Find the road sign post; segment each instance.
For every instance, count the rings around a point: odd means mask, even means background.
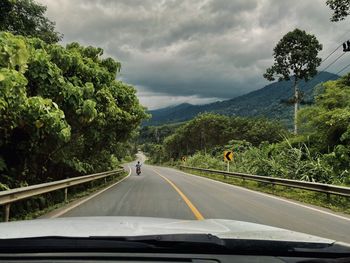
[[[233,159],[233,152],[231,151],[224,151],[224,161],[228,162],[227,163],[227,172],[229,172],[230,163]],[[224,175],[225,180],[226,179],[226,175]]]

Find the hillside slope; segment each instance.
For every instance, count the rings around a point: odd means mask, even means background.
[[[288,126],[291,126],[293,117],[293,108],[282,103],[281,100],[285,100],[291,98],[293,94],[292,85],[292,81],[282,81],[280,82],[275,82],[260,89],[232,99],[224,101],[201,105],[193,105],[186,103],[175,106],[149,111],[152,115],[152,118],[143,125],[158,125],[168,123],[180,122],[188,120],[200,113],[205,112],[213,112],[227,115],[244,116],[260,116],[280,120]],[[316,85],[325,81],[337,79],[340,76],[327,72],[321,72],[317,77],[305,84],[304,82],[300,82],[299,86],[304,95],[306,101],[312,100],[314,92],[314,88]]]

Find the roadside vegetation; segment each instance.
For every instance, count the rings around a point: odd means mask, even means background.
[[[295,135],[290,133],[278,123],[264,119],[256,119],[224,116],[210,113],[200,115],[188,122],[180,125],[177,129],[169,129],[169,135],[161,139],[160,144],[149,142],[143,143],[143,149],[149,157],[151,163],[167,165],[179,165],[184,164],[190,166],[211,169],[226,170],[226,164],[223,159],[223,151],[233,151],[234,158],[230,165],[230,171],[239,172],[290,179],[339,185],[350,186],[350,73],[335,81],[329,81],[318,87],[319,91],[311,106],[305,107],[298,112],[299,135]],[[219,175],[208,175],[203,173],[193,172],[193,173],[228,183],[324,207],[341,212],[350,213],[349,198],[335,196],[327,197],[327,195],[308,191],[279,186],[275,186],[251,181],[230,178],[226,179]],[[155,132],[158,127],[146,128]],[[181,161],[183,157],[187,158],[185,162]],[[149,134],[149,139],[153,136]]]
[[[0,33],[0,190],[2,190],[62,179],[69,177],[114,169],[123,158],[131,159],[136,151],[133,139],[137,134],[138,125],[147,117],[144,108],[140,105],[134,88],[116,79],[117,75],[121,68],[121,64],[112,58],[105,57],[101,48],[89,46],[85,47],[77,43],[69,43],[65,47],[57,43],[62,35],[54,31],[54,24],[42,16],[46,8],[31,1],[21,1],[6,1],[0,5],[6,15],[0,19],[0,28],[5,31]],[[22,18],[22,22],[14,23],[14,21]]]
[[[144,143],[142,148],[149,157],[149,162],[166,165],[184,165],[211,169],[226,170],[226,164],[223,159],[224,150],[234,152],[234,158],[230,165],[230,171],[239,172],[290,179],[339,185],[350,186],[350,73],[334,81],[329,81],[319,86],[317,94],[312,105],[301,109],[298,113],[299,134],[295,135],[289,132],[276,122],[262,119],[231,117],[208,113],[200,115],[188,122],[182,124],[158,144],[151,142]],[[325,196],[307,191],[292,189],[280,186],[272,188],[265,184],[229,179],[225,180],[219,176],[205,175],[215,179],[261,191],[266,192],[325,207],[330,208],[336,211],[350,212],[349,199],[332,196],[330,200]],[[156,126],[147,130],[157,130]],[[187,158],[185,162],[181,161],[183,157]]]
[[[319,88],[323,90],[315,98],[315,103],[311,106],[305,107],[299,111],[299,117],[300,135],[292,135],[278,123],[262,119],[255,119],[223,116],[209,113],[200,115],[176,129],[172,134],[162,140],[162,144],[145,143],[142,149],[149,154],[151,162],[158,163],[174,161],[180,163],[182,156],[187,158],[186,164],[197,167],[219,169],[226,169],[226,165],[223,159],[223,151],[228,150],[234,151],[234,159],[230,166],[230,171],[242,172],[260,175],[341,185],[350,185],[350,74],[337,80],[326,82]]]
[[[57,42],[62,40],[63,35],[55,30],[55,23],[45,17],[46,7],[31,0],[3,0],[0,5],[0,176],[0,191],[114,169],[124,160],[133,160],[137,149],[134,141],[138,134],[138,128],[142,121],[148,117],[143,106],[139,102],[133,87],[117,79],[122,64],[112,58],[104,56],[101,48],[81,45],[75,42],[63,46]],[[63,200],[60,191],[14,204],[11,208],[11,218],[21,218],[30,211],[35,213]],[[71,189],[71,195],[88,191],[88,185]]]

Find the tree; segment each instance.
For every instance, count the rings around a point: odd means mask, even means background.
[[[206,113],[204,114],[200,114],[191,120],[176,129],[174,133],[164,139],[163,143],[164,147],[164,153],[170,158],[179,159],[181,156],[193,154],[198,151],[209,152],[215,151],[215,148],[224,146],[232,139],[247,141],[257,146],[263,142],[279,142],[287,133],[280,123],[264,119],[254,118],[232,117],[210,113]]]
[[[299,121],[308,137],[308,140],[315,152],[324,154],[324,158],[333,168],[338,179],[343,182],[347,180],[350,184],[349,170],[350,172],[350,86],[350,73],[334,81],[329,81],[323,84],[323,91],[315,98],[315,102],[312,106],[301,109]]]
[[[308,34],[304,31],[299,29],[296,29],[288,33],[280,40],[274,49],[274,58],[275,62],[272,67],[267,69],[264,77],[270,81],[274,81],[277,77],[279,81],[286,80],[290,80],[292,74],[294,93],[293,101],[294,105],[294,132],[296,135],[298,131],[297,122],[297,114],[301,97],[298,87],[298,80],[304,80],[306,82],[311,78],[317,74],[317,68],[321,63],[322,59],[318,57],[318,52],[322,50],[322,46],[314,35]]]
[[[326,151],[333,148],[339,144],[350,145],[350,110],[349,112],[350,104],[350,74],[348,74],[335,81],[329,81],[323,84],[323,92],[316,96],[314,105],[301,109],[299,121],[303,125],[306,132],[313,135],[314,138],[317,138],[318,146],[318,151]]]
[[[327,0],[326,3],[334,12],[331,18],[332,23],[333,22],[337,22],[345,19],[350,13],[350,0]]]
[[[0,3],[0,31],[8,31],[14,34],[40,38],[41,39],[48,43],[55,43],[62,39],[62,35],[55,31],[55,23],[51,21],[46,17],[44,15],[46,11],[46,7],[31,0],[2,0]]]
[[[102,58],[103,49],[98,48],[81,46],[77,43],[70,44],[65,47],[55,44],[48,44],[37,38],[29,38],[21,36],[15,36],[7,32],[0,32],[0,183],[7,185],[11,188],[19,186],[21,182],[32,184],[53,180],[63,179],[70,175],[76,175],[112,169],[115,162],[115,156],[122,158],[130,153],[124,150],[123,144],[127,144],[130,139],[135,136],[135,131],[143,119],[147,117],[144,108],[140,105],[134,88],[120,81],[115,80],[121,64],[111,58]]]

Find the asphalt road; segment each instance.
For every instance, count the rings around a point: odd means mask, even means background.
[[[132,174],[122,182],[62,215],[62,217],[75,216],[143,216],[185,219],[215,218],[240,220],[274,226],[333,239],[350,243],[350,216],[334,213],[326,209],[311,206],[234,186],[229,185],[203,178],[186,174],[174,169],[147,165],[142,165],[142,174],[138,177],[135,172],[135,163],[131,163]]]

